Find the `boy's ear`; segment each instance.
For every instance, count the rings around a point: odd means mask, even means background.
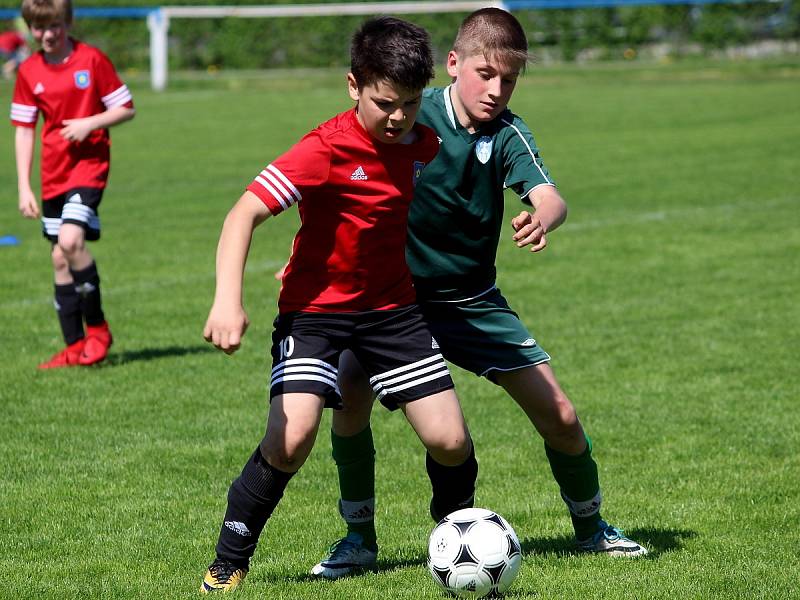
[[[352,100],[359,102],[360,94],[357,81],[352,73],[347,73],[348,90],[349,94]]]
[[[449,76],[455,78],[458,74],[459,58],[455,51],[451,50],[448,54],[446,61],[446,65],[447,71]]]

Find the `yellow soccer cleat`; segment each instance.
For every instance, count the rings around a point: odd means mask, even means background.
[[[206,573],[199,591],[204,594],[215,592],[220,592],[225,593],[233,591],[244,579],[248,571],[246,568],[240,567],[225,559],[217,558],[209,567]]]

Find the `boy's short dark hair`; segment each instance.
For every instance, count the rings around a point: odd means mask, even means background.
[[[28,26],[43,23],[50,23],[57,20],[63,19],[65,23],[71,24],[73,19],[73,10],[71,0],[23,0],[21,10],[23,18]]]
[[[460,27],[454,43],[453,50],[459,55],[465,58],[471,56],[481,54],[486,57],[506,62],[521,62],[523,70],[529,59],[528,42],[524,30],[518,20],[510,12],[497,8],[484,8],[473,12],[465,18]]]
[[[381,16],[366,20],[353,36],[351,46],[351,71],[359,88],[382,81],[389,81],[407,90],[422,90],[434,76],[432,52],[429,35],[423,28],[403,20],[387,16]]]

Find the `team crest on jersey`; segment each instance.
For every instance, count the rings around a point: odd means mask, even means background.
[[[486,164],[490,157],[492,152],[492,144],[493,146],[492,138],[488,136],[482,136],[476,143],[475,152],[478,159],[482,164]]]
[[[78,89],[87,89],[90,85],[91,81],[90,76],[90,72],[87,70],[83,70],[74,72],[74,80],[75,84]]]
[[[415,187],[419,179],[425,166],[425,163],[420,161],[414,161],[413,166],[413,178],[412,183]]]

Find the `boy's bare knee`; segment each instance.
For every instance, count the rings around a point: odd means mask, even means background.
[[[299,444],[282,443],[282,444],[271,443],[269,439],[263,439],[260,445],[260,449],[263,457],[273,468],[286,472],[293,473],[300,469],[308,455],[303,451],[303,447]]]
[[[552,417],[546,425],[542,427],[542,436],[550,447],[569,454],[580,454],[585,448],[586,443],[583,429],[574,407],[567,398],[564,398],[553,405]]]
[[[427,446],[429,452],[434,459],[439,463],[448,466],[456,466],[462,464],[468,459],[472,449],[472,441],[465,432],[463,435],[455,436],[442,437],[433,441],[429,440]]]
[[[54,244],[51,251],[51,258],[54,269],[57,273],[60,272],[67,272],[69,268],[69,265],[66,257],[62,249],[58,244]]]
[[[558,429],[567,430],[571,430],[579,426],[579,422],[576,411],[573,405],[565,395],[559,395],[554,406],[554,424]]]

